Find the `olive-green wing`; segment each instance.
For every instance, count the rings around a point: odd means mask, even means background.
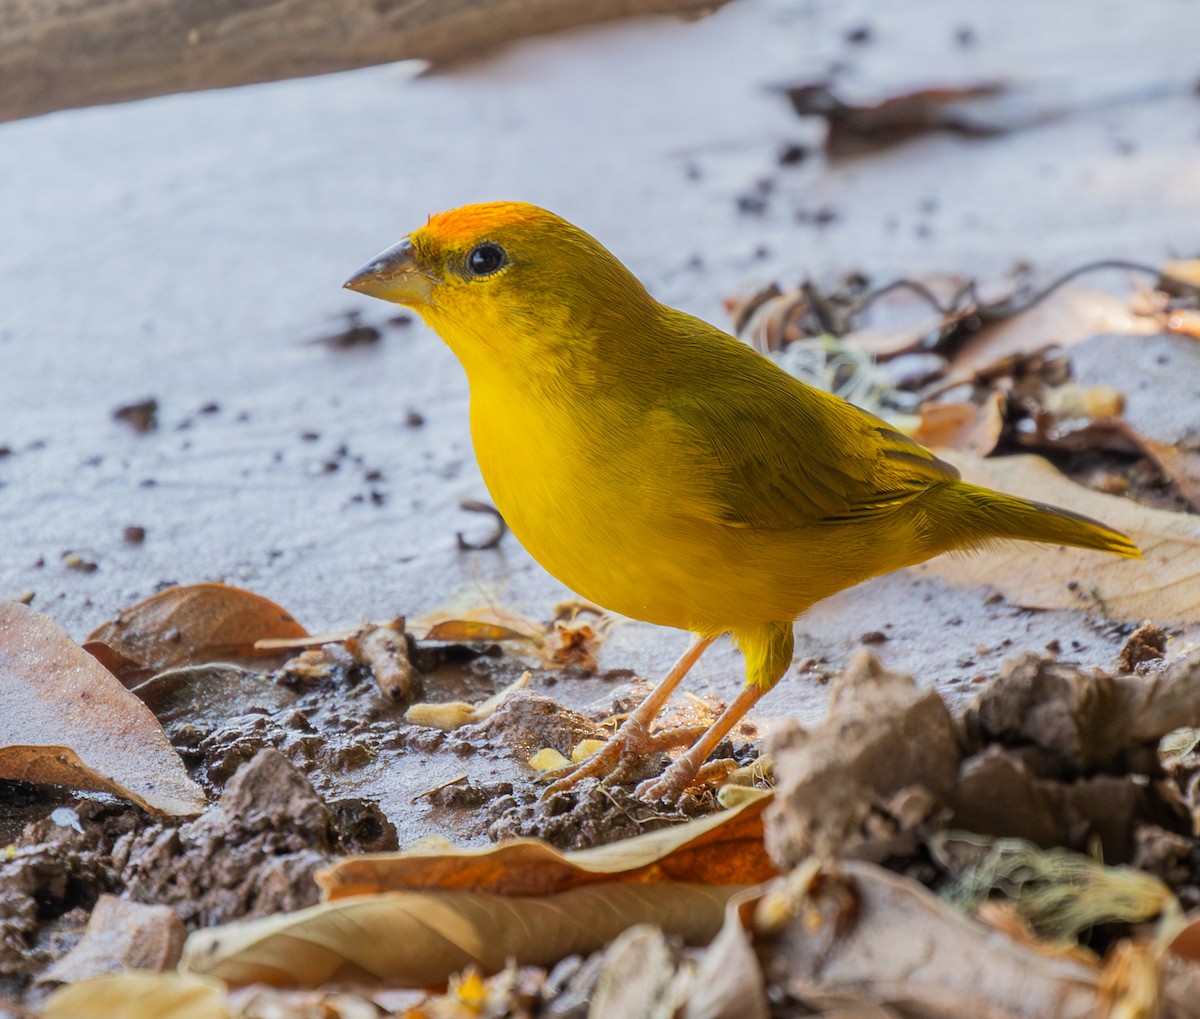
[[[692,508],[734,526],[784,531],[820,521],[834,522],[869,517],[916,498],[933,485],[958,478],[957,470],[873,415],[799,381],[759,357],[757,364],[743,362],[726,384],[709,391],[709,400],[680,399],[670,413],[684,430],[697,454],[692,463],[692,490],[704,495]]]

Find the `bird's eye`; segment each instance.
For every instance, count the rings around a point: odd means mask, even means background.
[[[507,255],[501,247],[493,243],[488,242],[479,245],[472,249],[467,258],[467,266],[470,273],[477,277],[488,276],[500,270],[507,262]]]

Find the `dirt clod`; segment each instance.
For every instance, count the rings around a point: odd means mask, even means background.
[[[318,901],[312,873],[334,849],[338,840],[332,812],[319,798],[307,780],[278,751],[268,748],[257,754],[231,778],[217,805],[196,820],[171,829],[153,826],[137,834],[127,848],[128,860],[120,877],[134,900],[172,905],[188,925],[210,925],[237,918],[298,909]]]

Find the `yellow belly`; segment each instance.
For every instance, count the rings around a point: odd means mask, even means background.
[[[802,529],[767,531],[731,526],[688,511],[703,496],[682,490],[680,477],[666,474],[664,464],[678,460],[678,450],[667,455],[656,445],[665,440],[643,424],[615,443],[611,434],[596,435],[551,407],[524,400],[519,407],[488,399],[488,392],[472,391],[472,432],[479,465],[495,504],[518,539],[546,570],[580,595],[618,613],[657,624],[706,632],[792,620],[815,602],[864,579],[908,563],[890,561],[903,544],[892,532],[883,540],[878,528],[816,523]]]

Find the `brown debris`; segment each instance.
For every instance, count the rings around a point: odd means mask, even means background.
[[[160,972],[173,968],[180,960],[185,934],[184,925],[174,911],[166,906],[130,902],[109,894],[102,894],[97,901],[82,938],[74,948],[38,977],[38,983],[55,982],[72,983],[99,975],[129,969]]]
[[[361,347],[369,347],[378,344],[382,337],[382,333],[377,327],[363,324],[361,320],[362,313],[358,310],[344,312],[345,325],[343,329],[320,337],[309,342],[324,346],[331,350],[343,350]]]
[[[308,782],[277,750],[265,749],[235,773],[216,806],[194,821],[175,828],[151,827],[126,837],[114,847],[113,858],[129,895],[136,900],[171,905],[189,926],[209,925],[235,919],[298,909],[316,902],[319,895],[312,877],[338,843],[333,815]]]
[[[383,624],[368,623],[344,641],[345,648],[359,664],[370,670],[384,696],[396,701],[410,701],[418,694],[416,674],[410,658],[413,639],[406,633],[405,621],[402,617]]]
[[[1157,755],[1159,739],[1173,730],[1200,724],[1200,655],[1192,655],[1150,675],[1105,675],[1030,654],[1005,664],[1000,675],[955,722],[935,691],[920,691],[907,676],[887,672],[864,650],[835,681],[829,716],[807,733],[794,722],[777,726],[770,741],[777,779],[777,799],[768,816],[767,845],[779,865],[794,866],[812,854],[884,860],[911,857],[920,842],[948,826],[987,835],[1020,837],[1037,844],[1087,850],[1096,840],[1108,862],[1121,863],[1146,850],[1150,831],[1190,836],[1192,821],[1179,796],[1167,784]]]
[[[463,551],[478,551],[491,549],[497,547],[509,528],[502,516],[496,508],[490,504],[474,500],[462,500],[459,507],[465,511],[490,515],[493,519],[493,532],[482,540],[472,541],[465,538],[463,532],[456,532],[456,540],[459,549]]]
[[[149,398],[142,401],[120,406],[113,410],[112,415],[114,419],[127,425],[139,434],[145,434],[157,429],[158,425],[157,415],[158,409],[157,399]]]
[[[767,744],[777,775],[776,802],[768,812],[766,839],[769,853],[781,868],[790,868],[811,856],[828,857],[848,854],[876,860],[914,848],[912,830],[933,815],[953,792],[960,752],[955,724],[937,691],[918,689],[910,676],[885,670],[871,653],[861,649],[832,686],[829,715],[809,732],[790,720],[775,727]]]
[[[995,449],[1004,428],[1005,398],[999,391],[993,390],[982,402],[928,403],[921,408],[920,421],[913,437],[923,444],[936,449],[950,448],[981,457],[989,454]]]
[[[930,131],[943,130],[970,136],[986,136],[1005,132],[1009,127],[972,111],[971,100],[993,99],[1004,92],[1005,86],[994,81],[960,86],[924,87],[903,93],[858,101],[846,101],[829,81],[793,86],[786,91],[798,116],[822,116],[829,125],[826,147],[832,157],[857,154],[889,146]]]
[[[822,1014],[825,1008],[896,1006],[897,1014],[943,1018],[970,1016],[974,1019],[1022,1019],[1029,1016],[1086,1017],[1096,1015],[1096,970],[1071,960],[1049,958],[964,917],[918,883],[862,861],[844,861],[825,869],[803,868],[774,882],[741,906],[740,917],[731,908],[726,921],[749,925],[764,976],[786,1000],[797,1001]]]
[[[294,638],[307,636],[307,631],[282,607],[252,592],[220,583],[203,583],[170,588],[131,606],[89,634],[88,642],[101,642],[140,667],[158,670],[174,666],[228,659],[263,657],[256,649],[255,642],[265,638]]]
[[[1140,666],[1147,663],[1161,662],[1165,656],[1168,640],[1166,632],[1152,622],[1148,620],[1140,624],[1129,637],[1118,658],[1118,667],[1121,672],[1133,672]]]

